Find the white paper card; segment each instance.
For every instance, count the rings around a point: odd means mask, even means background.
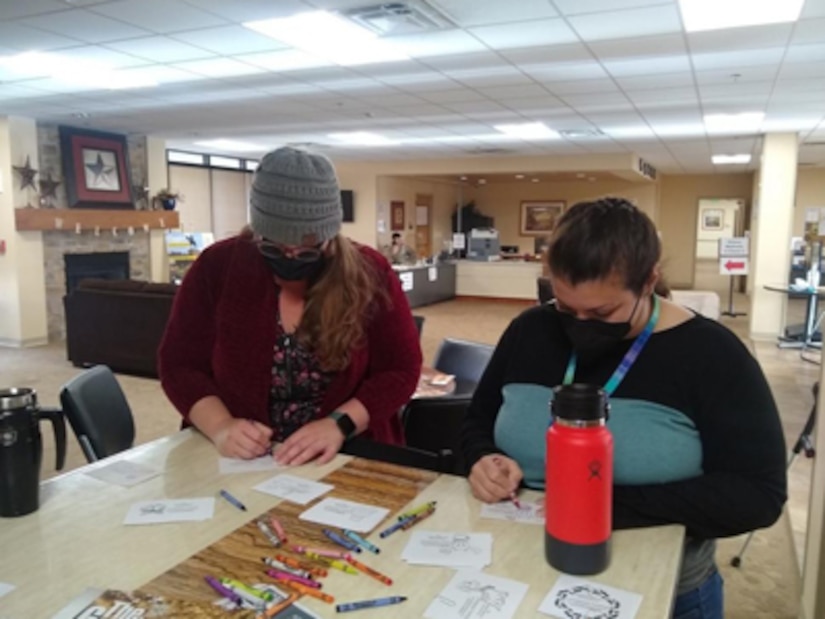
[[[0,582],[0,598],[11,592],[17,587],[11,584],[7,583]]]
[[[190,521],[199,521],[211,519],[214,513],[215,499],[211,498],[199,498],[147,501],[143,501],[133,504],[127,513],[124,524],[129,525],[138,525]]]
[[[429,606],[423,616],[429,619],[508,619],[514,616],[528,589],[527,584],[512,580],[489,575],[481,572],[470,570],[459,570],[448,584]]]
[[[333,485],[313,481],[287,474],[281,474],[257,485],[253,489],[263,493],[269,494],[301,505],[305,505],[310,502],[333,489]]]
[[[529,524],[543,525],[545,521],[543,500],[540,499],[532,504],[521,500],[519,508],[511,501],[504,501],[493,504],[483,504],[481,510],[481,518],[497,519]]]
[[[298,517],[303,520],[359,532],[369,532],[379,524],[389,513],[388,509],[360,503],[334,498],[327,498],[303,513]]]
[[[85,473],[89,476],[107,483],[119,485],[126,487],[131,487],[160,475],[160,471],[143,465],[125,460],[119,460]]]
[[[462,567],[480,569],[490,564],[492,559],[492,550],[493,536],[488,533],[472,533],[429,531],[414,531],[410,537],[409,541],[402,553],[401,558],[412,564],[452,567]]]
[[[571,617],[581,617],[585,619],[632,619],[636,616],[642,600],[642,595],[574,577],[561,575],[539,607],[539,611],[557,619],[567,619]]]
[[[219,457],[219,474],[234,474],[256,472],[275,470],[283,467],[278,464],[271,455],[265,455],[258,458],[250,459],[246,459]]]

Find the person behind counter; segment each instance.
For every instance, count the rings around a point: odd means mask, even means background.
[[[406,244],[401,234],[397,232],[392,234],[392,241],[390,246],[385,249],[385,254],[389,261],[394,265],[414,265],[417,260],[417,255],[414,249]]]
[[[677,523],[685,526],[687,535],[673,618],[721,619],[723,615],[723,584],[715,564],[715,538],[738,535],[776,522],[786,498],[785,443],[775,403],[761,368],[739,338],[722,325],[660,297],[654,291],[660,276],[661,246],[654,225],[648,216],[624,199],[608,198],[574,205],[560,218],[549,245],[549,276],[556,301],[526,310],[507,327],[475,392],[462,429],[462,446],[470,471],[469,480],[474,496],[488,503],[506,499],[521,483],[532,488],[544,488],[545,434],[551,420],[548,405],[554,386],[575,382],[603,385],[612,403],[608,425],[615,439],[613,523],[616,529]]]
[[[332,163],[324,156],[292,148],[281,148],[265,155],[255,173],[250,198],[250,228],[243,233],[210,246],[194,262],[177,293],[159,353],[159,374],[164,391],[185,420],[209,438],[224,457],[253,458],[267,453],[272,441],[282,442],[273,455],[282,464],[297,465],[317,457],[321,463],[333,458],[347,438],[359,434],[384,443],[404,443],[398,412],[417,386],[422,359],[417,330],[398,278],[382,255],[341,235],[342,210],[338,183]]]

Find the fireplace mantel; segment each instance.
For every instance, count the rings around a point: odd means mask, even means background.
[[[92,229],[98,227],[102,229],[118,228],[123,229],[131,227],[135,229],[171,229],[179,227],[179,215],[176,211],[156,210],[118,210],[30,208],[15,208],[15,223],[17,231],[36,231],[75,230],[79,224],[81,229]]]

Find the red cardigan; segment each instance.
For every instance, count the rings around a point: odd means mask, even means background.
[[[234,416],[254,419],[269,425],[268,402],[276,331],[277,289],[270,270],[255,247],[246,239],[235,237],[213,244],[193,263],[178,291],[158,354],[159,375],[164,392],[188,423],[188,412],[197,401],[211,395],[219,397]],[[416,387],[422,362],[418,333],[405,295],[397,277],[384,257],[371,248],[359,246],[359,251],[372,262],[386,283],[392,303],[378,309],[366,328],[367,343],[353,350],[349,366],[336,374],[328,388],[321,406],[320,417],[326,416],[354,396],[365,406],[370,416],[369,428],[362,435],[380,442],[403,445],[404,439],[398,410],[406,403]]]

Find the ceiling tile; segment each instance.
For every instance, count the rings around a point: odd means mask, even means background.
[[[667,4],[619,11],[607,11],[595,14],[581,15],[569,17],[568,21],[579,36],[587,42],[609,39],[617,39],[682,32],[681,20],[678,9],[674,4]]]
[[[459,54],[429,58],[420,61],[421,65],[440,71],[460,70],[464,69],[477,70],[489,68],[511,67],[512,65],[493,52],[487,51],[482,52],[463,54]]]
[[[556,17],[557,13],[546,0],[520,0],[516,3],[494,2],[481,2],[477,0],[437,0],[432,3],[440,8],[460,26],[466,27],[549,18]]]
[[[608,76],[601,64],[595,61],[582,61],[580,62],[573,62],[538,65],[530,65],[521,67],[523,71],[540,83],[559,81],[586,80],[593,80],[601,78],[607,78]]]
[[[505,67],[492,70],[473,70],[469,69],[445,72],[446,75],[460,83],[473,88],[490,87],[513,85],[522,85],[535,83],[530,78],[514,68],[507,68]]]
[[[170,63],[205,58],[213,56],[211,52],[182,43],[163,36],[153,36],[106,44],[111,49],[159,63]]]
[[[687,33],[688,46],[692,54],[705,54],[717,52],[736,51],[747,49],[753,49],[777,47],[783,47],[789,42],[790,36],[795,24],[789,23],[735,28]]]
[[[289,47],[277,41],[259,34],[241,26],[233,25],[175,33],[171,38],[221,55],[232,55],[279,50]]]
[[[243,23],[243,22],[289,16],[293,14],[313,10],[310,6],[299,0],[278,0],[274,2],[270,0],[232,0],[228,2],[224,0],[184,0],[191,6],[213,13],[233,22]]]
[[[741,49],[737,51],[693,54],[692,60],[695,71],[702,71],[718,69],[738,69],[751,66],[767,66],[780,63],[785,52],[785,47],[774,47],[759,49]]]
[[[249,54],[245,54],[234,56],[235,59],[252,65],[258,67],[277,72],[288,72],[316,68],[330,65],[331,63],[320,58],[294,49],[287,49],[271,52],[265,52]]]
[[[620,88],[626,91],[641,90],[647,90],[657,88],[693,87],[694,83],[694,78],[692,72],[681,72],[665,73],[653,75],[625,76],[618,76],[615,78]]]
[[[698,98],[695,89],[691,88],[660,88],[652,90],[627,92],[627,97],[635,104],[641,107],[645,107],[649,109],[653,106],[666,106],[671,103],[676,103],[682,105],[694,105],[698,104]]]
[[[552,80],[541,83],[545,88],[553,94],[557,96],[564,96],[570,94],[591,94],[598,95],[598,93],[613,92],[619,91],[616,85],[611,79],[588,79],[590,80],[566,81],[554,81]]]
[[[469,32],[478,38],[492,49],[520,48],[539,45],[552,45],[578,42],[578,38],[562,19],[544,19],[500,25],[469,28]]]
[[[143,0],[139,2],[115,2],[96,5],[88,9],[94,12],[144,29],[160,33],[166,33],[225,25],[227,20],[210,13],[197,9],[178,0]]]
[[[146,30],[81,9],[76,9],[57,13],[52,13],[23,20],[17,23],[81,40],[88,43],[100,43],[122,39],[139,37],[152,34]]]
[[[632,38],[625,38],[591,42],[589,46],[593,53],[601,60],[616,60],[666,56],[680,56],[687,53],[683,33]]]
[[[574,15],[588,13],[594,13],[644,7],[654,5],[670,5],[674,4],[674,0],[554,0],[554,4],[563,15]]]
[[[417,96],[427,101],[438,104],[452,102],[475,101],[487,98],[476,91],[468,88],[432,91],[422,91],[417,93]]]
[[[613,77],[628,76],[644,76],[677,72],[689,72],[691,68],[690,59],[685,55],[679,56],[664,56],[652,58],[645,58],[622,60],[608,60],[601,63],[604,67]]]
[[[794,63],[784,64],[781,68],[779,74],[779,79],[801,79],[811,77],[821,77],[825,76],[825,63],[821,62],[809,62],[805,63]]]
[[[560,100],[553,96],[546,93],[542,96],[538,97],[512,98],[508,98],[501,101],[501,104],[513,110],[524,113],[529,113],[539,111],[543,111],[566,106]]]
[[[793,32],[792,44],[825,43],[825,18],[814,19],[803,20],[796,23],[796,27]]]
[[[699,90],[701,98],[722,97],[745,97],[753,95],[769,95],[773,90],[774,85],[773,82],[742,82],[734,84],[710,84],[700,85]]]
[[[444,30],[436,32],[412,35],[389,37],[384,39],[394,47],[400,49],[403,53],[412,58],[424,58],[434,56],[451,55],[487,51],[487,47],[476,38],[461,30]]]
[[[256,74],[264,71],[264,69],[252,65],[227,58],[211,58],[209,59],[192,61],[171,65],[177,68],[207,77],[215,78],[230,77],[234,76]]]
[[[792,45],[788,47],[784,59],[784,63],[808,62],[812,62],[825,60],[825,43],[821,44]]]
[[[580,43],[573,43],[560,45],[540,46],[500,50],[499,55],[516,65],[546,64],[560,62],[586,61],[593,60],[593,56],[586,46]]]
[[[825,0],[806,0],[801,13],[801,19],[806,19],[820,17],[825,17]]]
[[[0,41],[4,47],[20,51],[48,51],[61,48],[76,46],[83,42],[78,39],[65,37],[52,33],[32,28],[12,22],[0,23]]]
[[[124,68],[145,65],[149,63],[148,59],[138,57],[107,49],[103,47],[90,45],[59,50],[60,56],[79,60],[90,61],[102,64],[112,68]]]
[[[536,97],[549,97],[547,90],[538,84],[531,82],[532,83],[514,84],[509,84],[497,86],[475,86],[475,89],[482,94],[493,99],[502,99],[511,100],[519,98]]]
[[[780,68],[776,65],[769,65],[767,66],[751,66],[734,69],[720,69],[705,71],[696,71],[695,76],[698,84],[732,84],[744,82],[761,81],[774,81]]]

